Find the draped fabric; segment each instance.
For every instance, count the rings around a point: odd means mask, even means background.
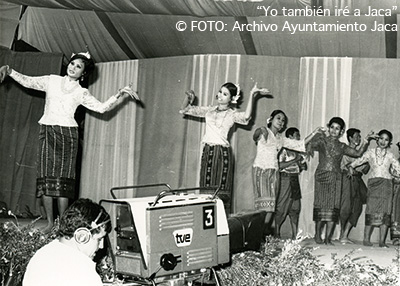
[[[138,88],[139,95],[145,104],[141,107],[129,102],[120,103],[119,107],[123,110],[126,104],[135,106],[134,113],[121,114],[120,110],[116,110],[116,120],[130,123],[131,130],[122,130],[124,134],[130,134],[130,146],[134,151],[132,156],[127,156],[122,152],[117,154],[110,152],[110,156],[99,162],[95,160],[85,161],[94,156],[100,158],[104,156],[104,144],[100,144],[99,150],[85,144],[82,176],[82,195],[93,197],[92,189],[97,189],[97,197],[110,197],[108,191],[111,187],[136,184],[167,183],[174,187],[193,187],[198,186],[199,176],[201,145],[201,140],[204,130],[204,125],[200,119],[185,118],[178,112],[183,100],[185,90],[192,89],[196,90],[199,105],[208,105],[213,104],[214,96],[218,91],[221,84],[229,80],[238,82],[240,62],[240,56],[197,56],[192,57],[169,58],[140,61],[137,69],[141,72],[132,71],[132,75],[140,84]],[[93,133],[99,139],[110,136],[107,131],[97,130],[95,125],[99,118],[104,116],[87,116],[85,137],[91,145]],[[119,65],[114,65],[110,70],[99,69],[99,77],[93,87],[93,94],[100,90],[104,93],[108,90],[104,87],[108,82],[107,76],[119,74]],[[157,194],[159,189],[148,189],[140,188],[129,194],[133,196],[141,196]],[[121,180],[114,176],[128,168],[129,176],[127,180]],[[114,141],[107,144],[110,148],[117,148],[120,135],[114,134]],[[100,180],[99,185],[93,188],[96,181],[92,182],[93,177],[100,178],[115,178],[112,182]],[[119,162],[118,168],[106,165],[109,160]],[[120,127],[108,123],[112,131],[120,133]],[[123,85],[124,76],[121,76],[120,85]],[[134,117],[136,122],[130,122]],[[97,169],[97,175],[92,172]],[[230,70],[232,75],[228,76]],[[103,63],[98,66],[103,67]],[[85,174],[85,170],[90,173]]]
[[[19,17],[20,11],[20,6],[8,3],[1,1],[0,4],[0,25],[1,29],[0,36],[0,45],[6,47],[10,47],[14,38],[16,28],[18,24]]]
[[[347,56],[350,57],[386,57],[385,34],[375,31],[371,31],[375,23],[380,24],[385,23],[384,17],[374,16],[332,16],[323,17],[319,16],[297,17],[278,16],[261,18],[261,17],[248,18],[249,23],[255,22],[259,24],[270,25],[268,31],[261,30],[252,32],[253,37],[256,50],[258,55],[285,56],[308,57],[316,56],[335,57]],[[352,28],[345,29],[337,32],[329,30],[330,25],[334,26],[339,23],[345,25],[352,25],[356,22],[367,27],[362,33],[358,33]],[[318,28],[326,29],[321,31],[316,31],[309,27],[315,23],[318,24]],[[276,25],[276,29],[273,29],[274,25]]]
[[[205,16],[233,15],[238,16],[250,16],[259,15],[259,6],[270,7],[270,9],[276,9],[278,14],[281,15],[283,7],[290,9],[302,9],[309,7],[313,4],[313,0],[239,0],[231,1],[223,0],[207,1],[189,0],[182,2],[177,2],[173,0],[166,0],[162,1],[156,0],[146,0],[148,1],[134,0],[104,1],[88,0],[84,1],[76,0],[6,0],[7,2],[36,7],[45,7],[59,9],[71,9],[126,13],[141,14],[166,15],[195,15],[200,17]],[[325,9],[348,8],[351,14],[355,9],[360,9],[364,14],[368,9],[368,7],[390,9],[394,6],[400,7],[400,0],[387,0],[383,1],[369,0],[322,0],[317,2]]]
[[[334,11],[334,10],[339,8],[343,9],[348,8],[351,12],[354,7],[353,6],[354,0],[331,0],[327,1],[323,1],[323,8],[326,9],[330,9],[333,13]],[[359,6],[356,7],[359,8]]]
[[[96,201],[108,197],[110,188],[122,185],[131,185],[135,182],[136,158],[136,135],[137,125],[136,116],[138,107],[128,95],[120,98],[115,107],[106,113],[100,114],[94,112],[88,111],[85,118],[85,124],[83,142],[82,167],[81,176],[80,197],[89,197]],[[93,78],[93,82],[90,86],[90,91],[95,97],[101,101],[105,101],[112,95],[116,94],[119,88],[126,86],[131,83],[133,90],[137,90],[138,84],[138,74],[139,64],[137,60],[116,62],[98,64]],[[131,189],[120,193],[122,197],[131,196]],[[146,93],[140,93],[141,98],[146,101]]]
[[[387,129],[393,133],[393,143],[400,141],[400,131],[398,111],[400,108],[399,94],[400,86],[400,61],[393,59],[353,59],[353,67],[351,93],[352,95],[350,107],[350,121],[352,125],[362,130],[362,137],[372,130],[378,132],[382,129]],[[393,144],[390,150],[398,157],[397,148]],[[376,147],[375,143],[371,143],[371,147]]]
[[[210,55],[206,56],[201,55],[193,57],[193,67],[191,72],[190,89],[194,90],[198,97],[198,105],[205,106],[216,105],[216,97],[221,85],[227,82],[231,82],[235,84],[240,84],[240,68],[241,60],[240,56],[235,55],[233,56]],[[195,147],[195,152],[191,151],[187,157],[187,161],[195,163],[196,169],[195,181],[184,179],[184,185],[193,184],[198,185],[200,170],[200,164],[202,148],[201,140],[204,134],[205,128],[205,124],[199,124],[199,121],[203,122],[205,121],[191,117],[186,118],[187,124],[185,133],[187,134],[193,130],[198,130],[194,133],[198,135],[193,138],[186,138],[191,141],[188,142],[188,146]],[[231,128],[230,144],[231,143],[234,159],[237,155],[236,150],[236,135]],[[190,169],[185,169],[186,173]]]
[[[241,83],[244,90],[244,101],[248,101],[249,92],[256,82],[258,87],[265,87],[269,89],[274,98],[256,98],[251,121],[248,126],[236,126],[235,158],[234,195],[235,212],[254,209],[253,196],[252,167],[256,153],[256,146],[252,138],[255,129],[261,126],[266,126],[266,121],[274,109],[281,109],[286,113],[289,119],[288,126],[298,126],[298,96],[300,59],[293,57],[246,56],[241,56]],[[244,103],[242,109],[246,107]]]
[[[111,187],[153,183],[169,183],[173,188],[198,186],[201,150],[200,142],[204,132],[204,120],[192,118],[184,118],[179,112],[186,89],[194,89],[202,106],[214,104],[214,97],[221,84],[228,80],[240,83],[244,101],[240,110],[246,109],[249,92],[256,81],[260,87],[268,87],[274,99],[262,97],[256,100],[252,120],[248,126],[236,126],[232,131],[231,141],[235,159],[234,194],[234,212],[240,212],[253,208],[253,188],[251,178],[251,168],[256,151],[252,136],[255,128],[266,125],[266,119],[274,109],[283,109],[289,117],[289,126],[299,126],[303,138],[318,126],[325,126],[332,116],[342,116],[349,127],[360,128],[364,137],[372,128],[376,131],[385,128],[393,132],[395,142],[399,141],[400,131],[397,122],[397,116],[400,103],[396,95],[399,89],[400,63],[394,59],[308,58],[229,55],[200,55],[103,63],[97,64],[97,70],[88,89],[100,100],[105,100],[120,88],[132,82],[144,104],[138,104],[128,97],[120,98],[117,106],[106,114],[99,114],[88,111],[85,122],[84,144],[80,192],[80,197],[89,197],[96,201],[111,197],[109,191]],[[14,87],[11,82],[0,84],[0,135],[0,157],[1,161],[0,200],[5,201],[16,210],[23,210],[26,205],[34,210],[38,120],[42,113],[43,95],[26,96],[22,93],[27,91],[18,86]],[[31,75],[54,73],[61,65],[61,55],[54,55],[25,53],[17,56],[7,50],[1,53],[1,63],[7,63],[19,70]],[[313,235],[312,209],[314,185],[313,178],[317,162],[317,155],[309,164],[309,169],[300,175],[303,196],[300,227],[305,233]],[[161,188],[143,189],[121,191],[120,197],[155,195]],[[362,213],[357,228],[351,232],[350,238],[358,239],[362,237],[364,218]],[[53,68],[54,64],[59,66],[52,71],[41,71],[40,67]],[[376,147],[373,141],[370,147]]]
[[[311,133],[316,127],[321,126],[325,127],[331,118],[335,116],[342,117],[347,125],[349,121],[351,94],[352,62],[352,58],[302,58],[300,66],[299,99],[299,128],[302,136],[304,137]],[[314,196],[314,175],[318,162],[318,154],[308,163],[308,170],[300,175],[300,182],[303,196],[302,201],[302,210],[300,214],[299,228],[303,230],[306,234],[314,234],[314,224],[312,220],[312,215]]]
[[[382,25],[389,19],[382,16],[328,16],[324,17],[314,16],[282,16],[266,17],[264,9],[256,9],[255,13],[243,15],[232,8],[241,5],[247,7],[256,3],[233,1],[201,1],[213,5],[231,7],[228,14],[208,15],[201,17],[195,14],[148,14],[105,12],[94,10],[83,11],[28,7],[19,24],[18,38],[42,51],[59,51],[68,56],[73,52],[82,51],[87,46],[96,62],[105,62],[121,60],[204,54],[229,54],[307,57],[311,56],[383,58],[387,56],[388,44],[395,52],[396,32],[370,31],[375,22]],[[324,27],[339,24],[365,24],[366,31],[358,32],[349,28],[341,31],[325,29],[303,31],[306,25],[315,23]],[[279,5],[280,1],[262,1],[264,7]],[[182,27],[187,27],[184,31],[178,29],[176,24],[183,21]],[[178,1],[173,7],[180,7]],[[158,1],[157,8],[163,1]],[[146,0],[141,2],[149,5]]]
[[[44,93],[24,88],[14,82],[11,78],[7,78],[0,86],[0,201],[5,202],[10,209],[16,213],[27,215],[31,212],[37,214],[35,210],[36,196],[35,198],[36,186],[36,164],[38,149],[39,126],[38,122],[43,113],[44,103]],[[62,55],[58,54],[36,53],[27,52],[23,53],[13,52],[4,48],[0,48],[0,66],[7,64],[14,69],[27,75],[61,74]]]
[[[304,8],[310,6],[312,0],[280,0],[279,2],[274,0],[245,0],[229,1],[223,0],[209,1],[187,0],[182,2],[173,0],[149,0],[145,1],[139,0],[130,0],[108,1],[88,0],[84,1],[76,0],[7,0],[7,2],[36,7],[46,7],[58,9],[69,9],[88,10],[108,12],[131,13],[136,14],[171,15],[192,15],[201,16],[234,15],[241,16],[251,14],[260,14],[257,8],[260,4],[276,9],[281,13],[282,7],[292,8]]]
[[[167,183],[174,188],[179,186],[181,180],[196,180],[195,168],[186,173],[184,164],[187,150],[192,150],[185,140],[187,131],[185,127],[187,123],[179,112],[185,90],[189,89],[192,69],[192,57],[170,57],[172,58],[148,59],[139,61],[139,93],[144,99],[144,108],[138,109],[137,118],[137,137],[135,141],[138,146],[135,151],[138,157],[136,168],[138,184],[159,183]],[[156,195],[161,189],[155,189],[141,189],[137,190],[137,196]]]
[[[351,94],[352,94],[350,109],[350,120],[351,124],[362,131],[361,135],[364,137],[371,130],[378,132],[382,129],[386,129],[393,133],[393,145],[389,150],[398,158],[399,156],[398,149],[394,144],[400,141],[400,130],[398,112],[400,109],[400,103],[398,94],[400,89],[400,83],[398,79],[400,76],[400,61],[392,59],[353,59],[353,68]],[[365,222],[364,212],[360,217],[358,225],[363,226]],[[372,241],[378,241],[378,234],[375,230],[371,237]],[[355,236],[359,233],[359,237],[362,237],[362,228],[357,227]],[[376,147],[376,142],[370,142],[370,148]],[[365,182],[367,182],[369,175],[363,176]]]
[[[40,8],[28,8],[21,20],[19,26],[19,34],[18,38],[35,47],[41,51],[59,50],[69,58],[71,54],[83,51],[88,48],[95,62],[99,62],[112,61],[113,59],[124,60],[130,59],[122,50],[93,11],[69,11],[54,9]]]
[[[215,96],[222,84],[228,81],[240,83],[243,94],[243,104],[239,107],[243,112],[246,108],[250,90],[256,82],[262,87],[268,87],[275,96],[275,100],[260,98],[255,102],[252,122],[247,126],[237,126],[231,130],[230,140],[235,158],[235,177],[234,210],[239,211],[253,208],[252,195],[251,168],[257,148],[251,138],[255,127],[265,125],[266,119],[273,109],[282,108],[286,110],[289,116],[293,115],[292,124],[296,125],[297,111],[297,99],[299,58],[259,57],[245,57],[234,55],[201,55],[193,56],[139,60],[138,71],[132,72],[132,77],[137,77],[138,85],[138,92],[144,103],[143,108],[130,101],[120,103],[113,114],[112,119],[108,119],[109,115],[90,114],[86,119],[82,173],[81,196],[97,199],[110,197],[109,188],[119,186],[158,183],[169,183],[173,188],[198,186],[201,154],[201,140],[204,133],[205,125],[203,120],[191,117],[184,117],[179,113],[186,89],[192,89],[196,92],[198,105],[215,105]],[[119,87],[130,81],[119,72],[119,62],[114,64],[104,71],[104,65],[100,63],[96,81],[89,87],[93,94],[104,100],[116,87],[111,89],[103,87],[117,74]],[[130,133],[130,148],[135,150],[133,156],[117,151],[120,137]],[[142,188],[126,194],[130,196],[141,196],[157,194],[161,188]],[[112,124],[113,120],[124,122],[135,121],[129,125],[131,129],[122,129]],[[128,179],[119,177],[119,172],[126,172],[130,169]],[[133,107],[132,113],[122,113],[125,109]],[[129,61],[120,63],[125,65]]]

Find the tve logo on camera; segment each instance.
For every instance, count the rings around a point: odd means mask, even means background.
[[[173,233],[174,240],[177,247],[183,247],[188,246],[191,244],[193,236],[193,229],[191,228],[187,228],[185,229],[175,230]]]

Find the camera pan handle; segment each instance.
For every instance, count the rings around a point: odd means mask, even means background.
[[[164,186],[171,190],[171,188],[169,184],[165,183],[158,183],[154,184],[148,184],[140,185],[128,186],[114,187],[110,189],[110,192],[113,199],[117,199],[117,198],[114,193],[115,190],[124,190],[129,189],[142,188],[146,188],[160,186]]]
[[[212,197],[212,199],[216,199],[215,198],[218,193],[220,189],[220,187],[216,186],[211,186],[209,187],[198,187],[190,188],[174,189],[164,190],[158,194],[152,205],[153,206],[154,206],[158,203],[161,198],[178,193],[190,191],[199,190],[216,190]]]

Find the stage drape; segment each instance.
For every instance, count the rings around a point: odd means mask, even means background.
[[[398,148],[394,144],[400,141],[399,113],[400,107],[399,93],[400,87],[400,61],[393,59],[353,59],[353,66],[350,111],[350,123],[349,127],[354,127],[360,129],[364,138],[370,130],[377,132],[383,129],[386,129],[393,133],[393,144],[389,150],[394,154],[396,158],[399,158]],[[363,211],[357,226],[351,233],[350,238],[361,240],[365,221],[365,215]],[[372,234],[371,241],[378,241],[379,233],[377,229]],[[373,140],[370,144],[370,148],[375,148],[376,144]],[[364,175],[364,181],[367,182],[369,175]]]
[[[354,126],[362,130],[362,135],[365,136],[371,130],[378,132],[382,129],[387,129],[393,133],[393,144],[400,141],[399,111],[400,107],[399,93],[400,89],[400,61],[395,59],[353,59],[353,64],[350,112],[350,127]],[[398,151],[397,147],[393,145],[390,150],[396,155]],[[376,143],[371,143],[371,147],[375,147]]]
[[[125,95],[119,99],[116,106],[111,110],[103,114],[88,111],[85,118],[85,126],[84,130],[81,179],[80,197],[89,197],[96,201],[108,197],[110,188],[114,186],[125,185],[131,185],[135,182],[136,170],[135,162],[136,138],[137,126],[141,124],[136,122],[136,116],[138,107],[130,97]],[[98,64],[94,76],[94,81],[90,86],[90,91],[95,97],[101,101],[105,101],[111,96],[117,93],[119,88],[126,86],[131,83],[133,90],[137,90],[137,85],[138,69],[139,65],[137,60],[125,61]],[[120,191],[121,196],[132,196],[132,192]],[[140,96],[145,102],[147,98],[145,93],[141,93]]]
[[[134,0],[104,1],[93,0],[81,1],[77,0],[67,1],[41,0],[7,0],[10,2],[35,7],[50,7],[58,9],[72,9],[85,10],[108,11],[123,13],[162,15],[196,15],[201,17],[205,16],[228,15],[234,15],[241,16],[251,14],[258,14],[259,10],[260,0],[256,1],[209,1],[187,0],[182,2],[178,2],[173,0],[165,0],[161,2],[157,0],[146,0],[148,1]],[[311,5],[311,0],[281,0],[278,2],[275,0],[262,0],[262,5],[269,6],[280,11],[282,7],[291,8],[304,8]]]
[[[122,13],[69,10],[28,7],[19,24],[18,38],[42,51],[59,50],[68,56],[73,52],[81,51],[87,46],[96,62],[107,62],[120,60],[205,54],[230,54],[305,57],[354,57],[383,58],[387,57],[386,46],[391,46],[386,41],[396,32],[371,31],[375,22],[382,25],[389,19],[382,16],[323,16],[282,16],[266,17],[263,8],[255,9],[255,13],[244,16],[231,9],[232,16],[221,15],[200,17],[180,15],[166,15]],[[228,7],[236,4],[257,7],[256,3],[233,1],[219,1],[215,2]],[[289,8],[286,2],[268,0],[258,7],[278,6]],[[188,25],[184,31],[178,30],[176,26],[182,20]],[[365,24],[366,30],[361,32],[354,24]],[[349,28],[338,28],[338,24],[349,25]],[[207,21],[214,24],[204,26]]]
[[[83,51],[87,48],[96,62],[109,62],[116,59],[121,60],[128,60],[129,58],[124,52],[104,26],[94,11],[68,11],[60,9],[52,9],[28,7],[19,24],[18,38],[33,46],[41,51],[61,50],[68,58],[73,53]]]
[[[216,55],[199,55],[192,58],[193,63],[190,78],[190,89],[194,90],[198,99],[198,105],[203,106],[216,105],[216,97],[221,85],[227,82],[231,82],[235,84],[240,84],[241,58],[239,55],[226,56]],[[192,187],[199,186],[200,161],[203,145],[201,142],[205,129],[204,119],[201,119],[188,116],[180,116],[185,122],[185,129],[183,133],[185,144],[188,147],[184,155],[184,162],[183,177],[179,185],[181,187]],[[236,149],[236,136],[235,132],[230,132],[230,140],[235,158],[237,156]],[[182,101],[184,95],[182,90],[177,92],[180,96]],[[190,134],[194,134],[194,136],[186,136]]]
[[[286,16],[267,17],[263,18],[257,17],[249,18],[247,22],[269,26],[269,31],[255,29],[252,34],[256,51],[258,55],[284,56],[309,57],[317,57],[321,56],[328,57],[386,57],[385,33],[372,30],[375,24],[385,24],[385,19],[381,16],[335,16],[331,16],[285,17]],[[367,27],[365,31],[357,33],[353,28],[354,22]],[[340,31],[335,31],[337,24],[349,25],[349,27]],[[315,24],[319,27],[314,29],[309,28]],[[273,25],[276,25],[276,30],[273,29]]]
[[[253,118],[248,126],[237,126],[232,130],[230,139],[235,157],[235,177],[234,210],[239,211],[252,209],[252,194],[251,167],[255,156],[256,146],[252,140],[252,134],[255,128],[264,125],[267,118],[274,109],[280,108],[286,111],[293,125],[297,125],[297,99],[299,58],[271,57],[245,57],[234,55],[201,55],[182,57],[139,60],[138,74],[132,73],[138,76],[138,92],[144,103],[143,107],[137,106],[132,102],[124,102],[113,112],[112,119],[107,119],[109,115],[90,114],[86,118],[82,174],[81,195],[93,199],[110,198],[109,188],[119,186],[158,183],[169,183],[173,188],[190,187],[197,187],[199,183],[200,158],[202,149],[201,140],[204,133],[204,120],[191,117],[185,117],[179,113],[185,91],[189,89],[195,90],[199,105],[214,105],[215,96],[221,85],[228,81],[240,84],[243,92],[243,103],[239,110],[246,110],[250,90],[256,82],[260,86],[269,88],[275,99],[260,98],[255,102]],[[100,100],[107,98],[101,93],[111,93],[104,85],[118,74],[119,67],[117,63],[105,70],[103,64],[99,64],[98,80],[89,88],[96,96],[100,91]],[[134,149],[134,155],[127,156],[122,152],[117,151],[119,138],[131,132],[130,146]],[[128,194],[135,196],[156,195],[161,188],[142,188]],[[132,122],[131,129],[124,129],[112,124],[113,120],[124,122]],[[121,177],[118,173],[127,169],[132,171],[127,179]],[[135,105],[134,113],[124,113],[120,111]],[[110,134],[102,130],[108,126],[114,133]],[[118,77],[119,84],[123,83],[123,76]]]
[[[352,58],[302,58],[300,66],[299,99],[299,128],[303,138],[309,134],[316,128],[320,126],[326,127],[330,119],[335,116],[342,117],[347,125],[349,121],[351,90],[352,68]],[[300,183],[302,191],[302,210],[300,214],[299,227],[305,234],[314,235],[314,223],[312,220],[312,216],[314,197],[314,175],[318,162],[318,153],[316,152],[313,158],[308,162],[308,170],[300,175]],[[341,141],[346,142],[346,141],[342,136]]]
[[[397,122],[399,103],[397,95],[399,89],[400,63],[393,59],[333,58],[301,58],[225,55],[200,55],[104,63],[98,64],[89,89],[98,99],[103,100],[116,93],[118,89],[132,82],[144,103],[140,106],[129,97],[121,98],[114,109],[104,114],[99,114],[88,111],[86,116],[80,193],[79,197],[89,197],[96,201],[111,197],[109,191],[111,187],[153,183],[168,183],[174,188],[198,186],[202,137],[204,132],[204,120],[181,116],[179,112],[186,89],[195,89],[200,105],[212,105],[220,85],[227,81],[240,83],[244,101],[240,109],[245,110],[250,90],[255,82],[270,89],[273,99],[260,98],[256,101],[252,120],[248,126],[236,126],[232,131],[231,141],[235,157],[234,206],[235,213],[253,208],[251,169],[256,150],[252,137],[255,128],[264,125],[267,118],[275,108],[284,110],[289,118],[289,126],[298,126],[303,138],[318,126],[325,126],[332,116],[342,116],[349,127],[360,128],[364,137],[371,129],[376,131],[385,128],[393,132],[395,142],[399,141],[400,132]],[[24,211],[25,205],[34,210],[35,192],[37,136],[38,120],[42,114],[43,94],[27,96],[26,90],[9,81],[0,85],[0,111],[1,133],[0,156],[1,162],[0,199],[10,205],[13,210]],[[54,73],[61,67],[62,56],[31,53],[17,54],[7,51],[2,51],[0,60],[30,75]],[[307,234],[314,235],[312,215],[314,185],[313,178],[317,162],[317,156],[310,161],[308,170],[301,175],[301,183],[303,194],[300,228]],[[121,192],[120,197],[153,195],[159,192],[157,188]],[[351,234],[351,238],[361,240],[364,221],[363,213],[358,226]],[[397,154],[396,148],[392,146],[391,151]],[[40,70],[44,67],[53,70]],[[370,147],[376,146],[373,141]]]
[[[0,1],[0,25],[1,29],[0,36],[0,45],[6,47],[11,47],[14,37],[15,33],[18,23],[21,7],[18,5],[7,3],[4,1]]]
[[[145,107],[138,110],[138,137],[136,141],[138,147],[135,151],[138,155],[138,159],[136,172],[138,172],[138,179],[137,183],[141,184],[154,183],[169,183],[173,188],[177,188],[184,176],[193,177],[196,171],[189,168],[189,173],[185,173],[185,166],[183,163],[185,159],[185,152],[191,148],[185,141],[186,128],[187,121],[182,119],[182,115],[178,113],[184,96],[184,91],[190,88],[190,81],[192,69],[192,57],[173,57],[171,58],[139,60],[139,92],[145,94]],[[138,196],[151,195],[159,192],[155,189],[144,189],[138,191]]]
[[[239,212],[246,211],[254,209],[253,200],[252,167],[256,152],[256,146],[252,138],[255,129],[266,125],[266,121],[274,109],[281,109],[286,113],[289,119],[288,126],[298,126],[298,107],[297,109],[300,58],[282,57],[254,56],[241,56],[241,83],[245,87],[244,100],[248,100],[249,92],[255,83],[260,87],[265,87],[269,89],[273,99],[262,97],[256,99],[252,119],[248,126],[236,126],[235,131],[236,136],[235,149],[236,158],[234,184],[234,211]],[[243,109],[247,106],[244,104]]]
[[[38,148],[38,144],[39,126],[38,122],[43,113],[44,101],[44,93],[26,89],[15,82],[10,78],[7,78],[0,86],[0,201],[4,201],[12,211],[18,214],[27,215],[29,211],[36,215],[35,207],[36,173],[36,159]],[[60,74],[62,63],[62,54],[37,53],[27,52],[23,53],[13,52],[8,49],[0,47],[0,66],[7,64],[16,70],[27,75],[34,76],[52,74]]]

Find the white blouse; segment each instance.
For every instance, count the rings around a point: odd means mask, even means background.
[[[228,133],[232,126],[236,123],[244,125],[248,124],[249,120],[250,119],[246,119],[245,112],[239,112],[234,109],[229,108],[228,110],[219,111],[216,106],[202,107],[189,105],[184,109],[179,112],[184,114],[192,116],[205,118],[206,127],[205,134],[202,140],[202,143],[213,145],[220,145],[228,147],[230,146],[228,139]]]
[[[264,170],[269,169],[279,169],[278,160],[278,154],[282,147],[286,147],[285,148],[301,152],[305,152],[305,144],[304,140],[297,140],[284,137],[279,133],[275,134],[268,128],[266,128],[268,132],[268,138],[265,138],[263,134],[261,136],[258,142],[257,147],[257,151],[255,159],[252,167],[258,167]]]
[[[392,169],[400,175],[400,165],[399,161],[395,158],[394,154],[387,150],[388,149],[383,150],[377,147],[372,149],[367,150],[361,157],[357,159],[349,165],[354,168],[367,162],[370,164],[370,178],[382,178],[391,179],[393,178],[391,172]]]
[[[28,263],[24,276],[22,285],[25,286],[73,286],[102,286],[103,284],[101,279],[96,270],[96,265],[94,261],[78,249],[62,243],[57,239],[44,246],[35,253]],[[46,273],[43,273],[44,264],[46,269]]]
[[[87,89],[80,86],[78,81],[70,81],[67,76],[62,77],[57,75],[51,75],[35,77],[26,76],[12,69],[10,76],[17,82],[23,86],[29,88],[46,92],[45,106],[43,115],[39,121],[40,124],[49,125],[55,125],[69,127],[77,127],[78,125],[74,118],[75,111],[80,104],[91,110],[101,113],[108,111],[116,103],[117,99],[115,96],[111,96],[107,101],[103,103],[96,99]]]

